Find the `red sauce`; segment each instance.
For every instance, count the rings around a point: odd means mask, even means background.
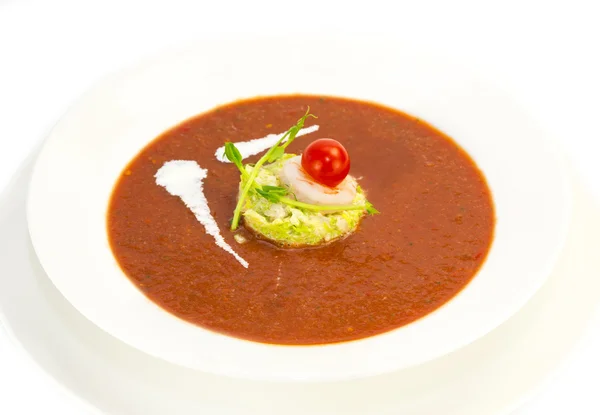
[[[127,276],[147,297],[178,317],[208,329],[249,340],[285,344],[312,344],[338,342],[361,338],[392,330],[426,315],[447,302],[471,280],[484,261],[493,237],[494,213],[490,192],[483,176],[468,155],[447,136],[417,118],[374,104],[337,98],[306,96],[260,98],[233,103],[186,121],[154,140],[126,167],[115,188],[108,212],[108,234],[115,257]],[[348,238],[323,247],[301,250],[283,250],[255,238],[240,246],[228,228],[236,202],[239,173],[234,166],[216,161],[213,153],[226,141],[244,141],[286,131],[309,107],[318,119],[307,119],[306,127],[318,123],[319,131],[297,139],[287,150],[299,154],[309,142],[325,136],[341,141],[352,159],[351,175],[358,177],[370,200],[381,214],[364,218],[358,231]],[[203,189],[225,240],[251,265],[246,270],[231,255],[220,249],[182,202],[155,183],[154,175],[164,162],[175,159],[194,160],[209,171]],[[245,161],[254,163],[259,155]]]

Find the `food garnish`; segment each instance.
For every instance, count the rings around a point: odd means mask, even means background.
[[[298,200],[288,187],[258,183],[256,179],[265,163],[273,164],[288,156],[285,152],[286,148],[293,142],[298,132],[302,129],[307,118],[318,118],[311,114],[308,109],[295,125],[290,128],[259,160],[256,164],[243,166],[241,154],[232,142],[225,143],[225,157],[237,166],[241,174],[241,188],[231,224],[231,230],[237,230],[244,205],[249,195],[254,194],[258,195],[270,202],[283,204],[297,209],[315,212],[361,211],[371,214],[379,213],[370,202],[365,199],[363,203],[359,205],[354,204],[344,205],[323,205],[307,203]],[[311,174],[321,177],[319,182],[333,188],[343,181],[349,170],[349,159],[345,150],[337,141],[332,140],[307,148],[314,157],[307,158],[308,163],[312,163]],[[338,165],[340,158],[336,158],[337,162],[330,163],[327,169],[322,169],[325,174],[319,175],[315,166],[314,160],[328,148],[324,144],[329,145],[329,154],[340,152],[343,165],[341,169],[331,168]],[[345,154],[341,154],[340,147]]]

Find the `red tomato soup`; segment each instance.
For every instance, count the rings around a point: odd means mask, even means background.
[[[466,286],[480,268],[490,248],[494,227],[494,211],[490,191],[482,174],[468,155],[451,139],[422,120],[376,104],[337,98],[298,95],[261,98],[237,102],[198,116],[170,129],[147,146],[124,170],[115,187],[108,211],[108,235],[115,257],[125,274],[147,297],[175,316],[210,330],[245,339],[269,343],[305,345],[346,341],[379,334],[408,324],[440,307]],[[348,237],[320,247],[305,249],[283,249],[254,237],[241,227],[248,242],[239,245],[229,227],[237,199],[240,174],[233,164],[217,161],[215,151],[227,141],[245,141],[287,131],[308,109],[319,118],[307,118],[305,127],[318,124],[319,131],[297,138],[286,151],[298,154],[312,141],[325,137],[340,141],[351,159],[351,172],[380,213],[363,218],[357,231]],[[156,184],[154,176],[163,163],[172,160],[193,160],[209,171],[204,183],[204,193],[225,241],[250,264],[246,269],[218,245],[181,200]],[[261,154],[243,161],[257,162]]]

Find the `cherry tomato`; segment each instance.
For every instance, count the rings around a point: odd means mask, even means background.
[[[348,153],[341,143],[335,140],[327,138],[323,138],[315,141],[309,144],[302,155],[302,167],[316,182],[331,187],[335,187],[343,181],[348,174],[350,169],[350,159]]]

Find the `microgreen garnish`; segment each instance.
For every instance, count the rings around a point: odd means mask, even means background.
[[[267,185],[256,188],[257,193],[271,202],[276,203],[282,203],[294,207],[307,210],[316,211],[332,211],[355,210],[364,210],[371,214],[379,213],[373,206],[372,204],[368,202],[364,205],[315,205],[302,202],[286,197],[290,194],[288,188],[277,186],[270,186]]]
[[[280,158],[284,155],[286,149],[294,140],[299,131],[303,128],[306,117],[318,118],[314,115],[309,113],[310,108],[308,108],[305,114],[297,123],[297,124],[290,128],[278,142],[270,151],[271,153],[267,160],[270,163],[272,163]],[[287,138],[287,141],[283,141]]]
[[[287,188],[276,186],[272,186],[264,185],[256,188],[257,193],[264,197],[266,199],[274,203],[278,203],[280,201],[281,197],[286,196],[289,192]]]
[[[375,210],[369,208],[369,204],[372,208],[372,205],[368,202],[364,205],[317,205],[309,204],[288,198],[289,197],[280,197],[278,202],[285,204],[289,206],[296,207],[302,209],[314,211],[339,211],[360,210],[364,210],[370,213],[380,213]]]
[[[366,204],[365,209],[367,213],[371,215],[380,213],[370,202],[366,202]]]
[[[225,142],[225,155],[228,160],[235,164],[242,174],[244,185],[240,193],[231,224],[231,230],[236,230],[239,224],[242,208],[249,193],[252,189],[265,199],[273,203],[282,203],[296,208],[314,211],[328,211],[363,210],[370,214],[374,214],[379,213],[371,203],[367,202],[363,205],[347,205],[343,206],[313,205],[298,201],[289,197],[291,195],[288,189],[284,187],[264,185],[262,186],[255,182],[261,167],[267,162],[272,163],[278,160],[285,154],[285,150],[294,140],[299,132],[303,127],[305,122],[308,117],[317,118],[307,110],[306,113],[299,119],[297,123],[288,130],[258,161],[255,165],[248,165],[252,167],[250,174],[244,167],[241,154],[232,142]]]
[[[227,159],[236,165],[244,177],[249,176],[243,165],[242,162],[243,159],[241,154],[237,148],[234,144],[230,142],[225,142],[225,150],[224,152]]]

